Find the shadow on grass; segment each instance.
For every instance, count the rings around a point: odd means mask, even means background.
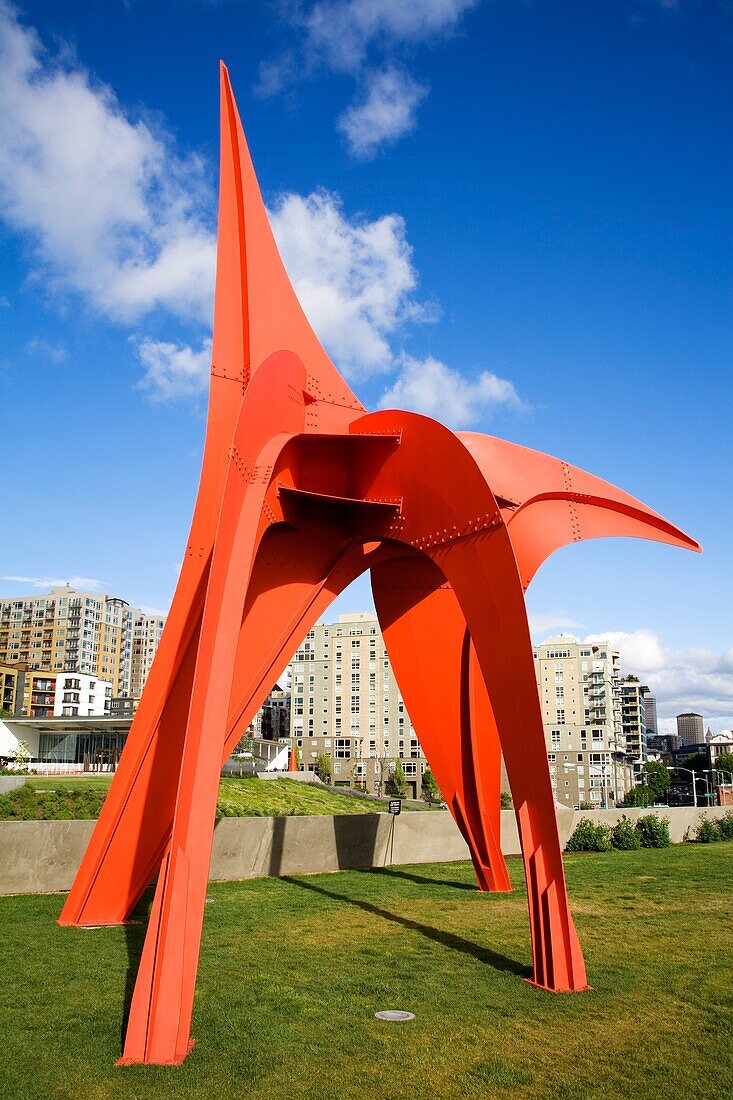
[[[143,949],[154,892],[154,887],[149,887],[135,907],[124,927],[126,948],[128,957],[121,1023],[121,1035],[120,1044],[123,1048],[135,982]]]
[[[478,888],[475,883],[467,883],[454,880],[445,880],[419,875],[389,867],[374,867],[365,872],[367,874],[376,874],[405,879],[420,885],[426,884],[476,892]]]
[[[368,913],[416,932],[431,940],[451,949],[473,957],[499,971],[509,972],[522,977],[530,977],[532,972],[530,968],[497,952],[444,930],[418,922],[383,909],[367,901],[332,891],[303,879],[283,875],[281,880],[292,885],[359,908]]]

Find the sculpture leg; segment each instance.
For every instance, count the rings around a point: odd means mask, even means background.
[[[122,1062],[174,1064],[184,1060],[189,1048],[189,1035],[221,760],[237,733],[230,731],[228,746],[224,747],[233,714],[230,697],[239,698],[245,714],[257,703],[256,691],[267,690],[282,658],[282,646],[259,658],[257,626],[263,607],[245,617],[247,645],[242,653],[239,608],[244,601],[248,575],[245,533],[253,528],[252,517],[242,516],[231,550],[225,555],[217,545],[207,597],[170,846],[160,874],[132,1002]],[[292,593],[271,587],[266,567],[260,571],[261,596],[266,591],[277,593],[276,605],[269,605],[271,621],[288,623],[285,638],[302,637],[304,614],[312,621],[340,589],[367,566],[371,558],[357,545],[337,560],[305,608],[299,604],[297,617],[292,618]],[[308,550],[301,536],[300,555],[308,559]]]
[[[168,837],[197,652],[204,585],[203,581],[191,604],[187,621],[171,624],[164,644],[159,651],[112,783],[93,834],[59,919],[60,925],[86,925],[119,924],[125,920],[158,867]]]
[[[499,806],[501,753],[495,722],[484,683],[466,629],[465,617],[443,575],[427,557],[416,555],[392,560],[371,569],[372,586],[380,623],[398,684],[422,746],[448,806],[469,847],[480,890],[508,891],[512,888],[500,846],[500,819]],[[437,666],[434,653],[427,651],[426,638],[437,638],[441,657]],[[436,684],[436,668],[439,668],[440,690]]]
[[[248,491],[234,473],[228,479],[207,590],[169,850],[161,869],[130,1009],[123,1059],[125,1063],[177,1064],[184,1059],[190,1047],[189,1036],[222,755],[226,736],[230,697],[242,614],[256,549],[262,534],[262,489]]]
[[[511,545],[504,527],[435,551],[434,557],[452,585],[464,613],[495,716],[514,800],[526,873],[533,952],[533,984],[555,992],[588,989],[584,961],[568,903],[532,653],[522,589]]]

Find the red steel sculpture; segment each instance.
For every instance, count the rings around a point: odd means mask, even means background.
[[[377,613],[403,697],[435,777],[470,850],[480,890],[511,889],[500,847],[500,764],[502,752],[514,800],[526,874],[535,986],[556,992],[588,989],[583,956],[569,909],[523,590],[544,560],[561,545],[606,535],[636,536],[699,550],[685,534],[625,492],[560,460],[485,435],[453,432],[428,417],[402,411],[367,412],[334,367],[305,318],[281,261],[267,218],[226,71],[222,66],[219,225],[210,400],[201,478],[187,549],[165,630],[110,791],[61,916],[61,925],[112,925],[124,922],[157,871],[157,885],[130,1009],[122,1063],[180,1064],[191,1048],[190,1030],[221,765],[253,717],[281,669],[335,596],[364,571],[370,570]],[[423,640],[435,627],[441,639],[440,691]]]

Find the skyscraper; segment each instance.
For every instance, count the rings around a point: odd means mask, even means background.
[[[692,712],[689,712],[677,715],[676,719],[678,736],[679,736],[683,745],[688,744],[699,744],[704,742],[704,732],[703,719],[702,715]]]
[[[651,693],[647,687],[643,688],[645,712],[646,719],[647,737],[652,736],[656,736],[658,732],[658,724],[656,698]]]

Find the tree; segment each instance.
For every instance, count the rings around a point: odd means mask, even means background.
[[[25,770],[29,764],[31,756],[29,746],[27,741],[19,740],[15,751],[11,754],[13,761],[13,765],[20,770]]]
[[[317,757],[315,764],[315,770],[320,779],[326,784],[330,783],[332,775],[332,765],[330,756],[323,754]]]
[[[715,762],[715,768],[720,772],[727,773],[722,776],[722,782],[727,783],[731,782],[731,773],[733,773],[733,752],[726,752],[718,755]]]
[[[397,760],[394,765],[394,769],[387,780],[385,787],[388,794],[394,797],[405,798],[408,790],[407,783],[403,767],[401,761]]]
[[[501,809],[509,809],[513,807],[513,799],[511,793],[507,791],[500,791],[500,805]]]
[[[671,779],[670,774],[665,765],[657,761],[649,761],[642,768],[643,782],[651,791],[653,795],[653,801],[660,802],[664,800],[671,786]]]
[[[625,796],[622,803],[624,807],[646,807],[652,804],[655,800],[655,795],[651,788],[644,783],[630,789]]]
[[[681,763],[681,767],[693,771],[702,773],[708,766],[708,759],[705,753],[695,752],[688,755]]]
[[[431,770],[429,768],[423,773],[422,780],[422,798],[429,803],[434,803],[443,801],[443,797],[438,784]]]

